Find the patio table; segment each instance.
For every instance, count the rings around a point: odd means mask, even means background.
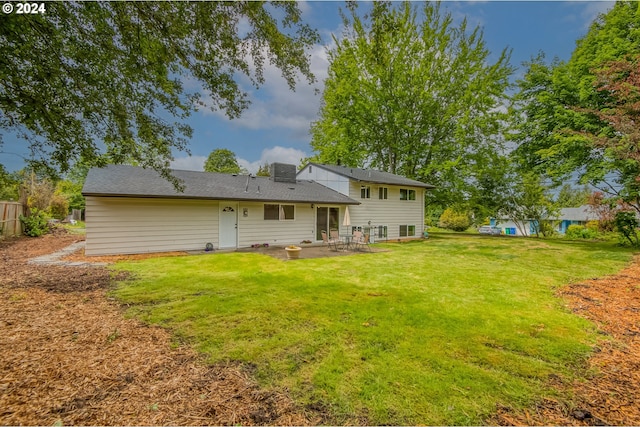
[[[344,243],[343,250],[348,250],[351,248],[353,239],[354,236],[351,234],[341,234],[340,237]]]

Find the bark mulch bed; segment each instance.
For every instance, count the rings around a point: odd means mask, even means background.
[[[503,425],[640,425],[640,348],[640,255],[631,265],[616,275],[565,286],[558,291],[558,295],[566,300],[570,309],[577,314],[593,321],[598,327],[603,337],[587,362],[591,377],[586,381],[578,381],[571,384],[557,384],[558,390],[566,390],[567,399],[563,401],[550,398],[545,398],[533,412],[516,413],[507,408],[498,408],[498,413],[491,423]]]
[[[173,345],[169,332],[123,316],[122,307],[107,296],[112,274],[103,267],[64,267],[26,264],[28,259],[61,249],[84,237],[60,232],[37,239],[23,238],[0,241],[0,425],[50,425],[54,424],[111,425],[222,425],[241,424],[306,425],[331,421],[320,412],[296,407],[286,393],[260,389],[245,368],[236,364],[209,366],[190,347]],[[592,376],[588,380],[569,384],[558,381],[557,388],[566,393],[567,399],[544,398],[534,410],[520,412],[501,406],[488,424],[515,425],[640,425],[640,409],[635,402],[640,401],[640,260],[638,256],[632,265],[616,275],[566,286],[558,292],[572,310],[597,324],[604,336],[587,364]],[[98,261],[114,261],[124,258],[115,257]]]
[[[27,265],[28,259],[62,249],[83,236],[59,234],[36,238],[0,240],[0,425],[216,425],[255,424],[304,425],[320,423],[323,418],[295,407],[291,399],[284,393],[260,389],[245,368],[235,364],[211,366],[187,346],[175,346],[168,332],[158,327],[149,327],[136,320],[125,318],[119,304],[109,299],[107,292],[111,282],[109,270],[101,267],[75,267]]]

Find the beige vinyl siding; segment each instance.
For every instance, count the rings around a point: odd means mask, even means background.
[[[349,207],[352,226],[367,226],[370,220],[372,226],[388,226],[388,239],[398,239],[400,225],[415,225],[415,237],[421,237],[424,230],[424,189],[415,187],[390,185],[351,181],[349,197],[361,202],[361,205]],[[416,200],[400,200],[400,188],[416,190]],[[361,198],[361,189],[362,185],[371,187],[370,198]],[[379,199],[379,187],[388,188],[387,199]],[[344,214],[341,210],[341,222]]]
[[[300,171],[297,176],[298,179],[311,180],[345,195],[349,195],[349,186],[350,179],[341,175],[328,171],[325,169],[312,165],[308,165]]]
[[[98,197],[86,196],[86,243],[85,254],[93,255],[125,254],[189,250],[202,250],[208,242],[218,247],[218,202],[205,200]]]
[[[253,244],[266,244],[275,245],[298,244],[304,240],[315,241],[314,225],[315,217],[315,209],[311,209],[311,203],[279,203],[283,204],[293,204],[295,208],[295,220],[264,220],[264,202],[240,202],[239,206],[238,231],[239,236],[238,241],[238,247],[249,247]],[[244,209],[247,209],[247,217],[244,216]],[[268,204],[278,204],[278,202],[268,202]]]

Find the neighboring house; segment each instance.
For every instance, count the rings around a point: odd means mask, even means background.
[[[585,225],[589,221],[597,219],[597,215],[594,213],[589,205],[585,205],[575,208],[565,208],[561,209],[557,231],[562,234],[566,234],[567,228],[571,225]]]
[[[530,220],[522,221],[520,224],[520,228],[514,221],[504,218],[490,218],[490,225],[501,229],[501,234],[505,235],[520,236],[528,236],[535,233],[535,227],[534,229],[535,222]]]
[[[249,247],[254,244],[286,245],[307,240],[314,242],[322,241],[321,230],[336,228],[345,233],[344,218],[349,206],[353,225],[365,218],[357,209],[361,201],[320,182],[297,175],[295,165],[272,164],[271,178],[174,170],[173,175],[184,183],[184,192],[177,192],[172,184],[152,170],[132,166],[116,165],[90,169],[82,192],[86,199],[86,255],[99,255],[187,250],[203,250],[208,242],[216,249]],[[399,224],[392,217],[402,218],[407,235],[421,236],[423,224],[423,189],[432,187],[386,173],[405,185],[395,186],[387,185],[387,198],[390,206],[379,216],[390,224]],[[389,237],[399,236],[401,230],[395,225],[396,230],[389,229]],[[401,200],[400,188],[413,193],[405,193],[410,200]],[[368,215],[366,221],[372,220],[377,226],[376,218]],[[380,172],[371,171],[376,176]]]
[[[354,229],[360,229],[366,232],[374,231],[370,234],[373,241],[415,237],[422,237],[424,229],[425,192],[434,186],[386,172],[341,166],[310,163],[297,173],[297,178],[303,180],[311,180],[336,191],[352,199],[359,201],[359,205],[349,207],[350,226],[344,226],[341,218],[339,223],[327,223],[328,228],[338,228],[343,232],[351,233]],[[317,216],[321,219],[325,216],[332,217],[331,208],[326,212],[318,210]]]
[[[596,215],[592,211],[588,205],[584,205],[576,208],[565,208],[561,209],[558,217],[552,220],[557,222],[557,226],[556,230],[561,234],[565,234],[567,229],[571,225],[584,225],[589,221],[597,219]],[[535,234],[535,221],[530,220],[524,221],[524,230],[520,230],[513,221],[506,219],[500,219],[492,218],[489,225],[501,228],[502,234],[518,236],[527,236]]]

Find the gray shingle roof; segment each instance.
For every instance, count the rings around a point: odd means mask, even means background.
[[[425,188],[430,189],[435,188],[435,186],[386,172],[368,169],[364,169],[341,166],[311,163],[309,164],[335,173],[357,181],[394,185],[401,185]]]
[[[107,196],[202,199],[293,202],[345,204],[358,204],[360,203],[340,193],[314,182],[299,180],[295,183],[274,182],[265,177],[249,177],[245,175],[236,175],[180,170],[172,170],[172,174],[183,182],[185,188],[183,193],[177,192],[171,183],[164,179],[154,170],[125,165],[110,165],[104,168],[92,168],[88,174],[82,192],[86,196]]]
[[[589,205],[583,205],[583,206],[572,208],[565,208],[561,209],[559,217],[560,220],[583,221],[588,221],[597,218],[596,214],[594,213]]]

